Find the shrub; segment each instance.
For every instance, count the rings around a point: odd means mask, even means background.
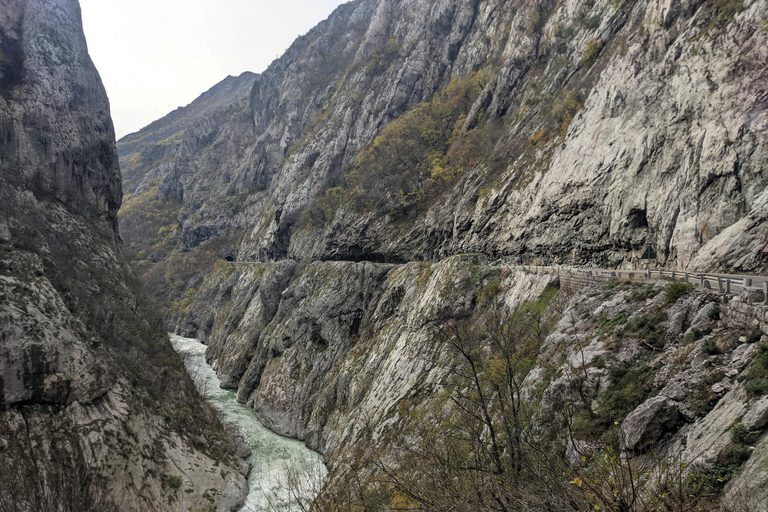
[[[672,304],[685,295],[694,290],[694,285],[683,281],[674,281],[664,288],[665,299],[666,304]]]
[[[177,490],[181,488],[183,482],[181,477],[177,476],[169,476],[165,475],[163,479],[163,483],[169,488],[173,490]]]
[[[629,318],[629,314],[625,312],[621,312],[615,315],[612,319],[608,320],[608,311],[603,311],[597,320],[600,327],[606,329],[610,329],[617,326],[625,324]]]
[[[768,344],[764,343],[759,346],[756,354],[747,369],[744,373],[743,377],[746,382],[745,387],[748,393],[752,396],[760,396],[768,394]]]
[[[708,310],[707,315],[710,320],[714,321],[718,321],[720,320],[720,316],[721,312],[718,304],[714,305]]]
[[[536,146],[542,142],[547,142],[547,129],[542,128],[535,131],[528,139],[528,141],[531,145]]]
[[[559,135],[564,136],[566,135],[568,128],[574,117],[583,107],[582,99],[576,91],[567,91],[564,96],[555,101],[552,109],[552,113],[560,124],[561,125]]]
[[[716,461],[712,466],[706,466],[700,465],[693,468],[688,480],[689,491],[698,494],[716,494],[720,492],[731,479],[739,473],[744,463],[748,460],[751,455],[751,451],[746,447],[742,445],[731,444],[720,452]]]
[[[712,355],[716,355],[721,353],[721,351],[714,340],[710,339],[706,339],[702,345],[702,350],[705,354]]]
[[[762,431],[751,432],[742,426],[741,422],[739,420],[733,427],[731,431],[731,438],[732,442],[740,445],[749,446],[754,445],[762,435]]]
[[[632,302],[638,302],[653,298],[658,294],[653,284],[649,284],[643,288],[634,291],[627,297],[627,301]]]
[[[582,64],[590,64],[596,60],[600,54],[602,50],[603,46],[602,42],[593,38],[586,46],[584,51],[584,55],[582,59]]]
[[[597,438],[619,450],[619,439],[618,432],[614,429],[616,421],[621,421],[632,411],[650,397],[658,393],[658,389],[653,387],[653,378],[656,372],[656,368],[650,365],[645,358],[630,362],[617,362],[610,368],[609,375],[610,385],[601,398],[601,406],[597,412],[581,411],[578,423],[574,424],[574,430],[591,437]]]
[[[636,316],[632,318],[622,330],[616,332],[616,336],[620,339],[626,336],[630,336],[645,341],[648,346],[654,349],[658,349],[662,345],[663,339],[662,335],[659,331],[658,326],[669,318],[666,313],[656,313],[658,314]]]
[[[763,335],[763,333],[761,329],[756,327],[747,335],[746,340],[747,343],[752,344],[759,342]]]

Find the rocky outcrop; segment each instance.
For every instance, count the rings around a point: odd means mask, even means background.
[[[750,431],[762,430],[768,423],[768,396],[765,397],[751,405],[750,409],[742,419],[741,423],[743,427]]]
[[[291,260],[273,263],[221,265],[201,288],[179,327],[187,334],[206,338],[209,361],[270,429],[302,440],[323,454],[330,471],[328,491],[339,488],[353,466],[364,473],[376,470],[365,454],[388,454],[386,461],[397,468],[400,454],[420,441],[412,422],[426,414],[451,410],[446,397],[467,393],[451,384],[456,377],[456,348],[445,333],[470,318],[470,332],[487,333],[488,326],[475,318],[490,308],[489,296],[506,311],[538,311],[534,324],[544,337],[522,392],[536,404],[530,415],[550,427],[571,410],[569,456],[576,462],[611,445],[631,459],[663,454],[682,460],[694,475],[723,471],[720,481],[733,480],[729,488],[755,487],[758,467],[739,458],[737,467],[727,457],[736,449],[759,460],[766,455],[759,446],[750,452],[745,440],[759,437],[766,427],[751,420],[762,415],[762,399],[752,399],[745,387],[752,386],[759,347],[749,324],[739,326],[718,317],[721,306],[716,296],[687,290],[678,297],[665,282],[608,282],[569,288],[552,275],[538,275],[489,264],[481,255],[454,256],[438,263],[379,264],[362,262],[316,262],[304,265]],[[481,342],[481,352],[494,350]]]
[[[160,318],[154,313],[130,271],[118,233],[117,214],[123,195],[107,96],[87,52],[77,1],[10,0],[2,2],[0,21],[0,337],[0,469],[4,498],[14,495],[15,506],[31,510],[45,510],[44,499],[56,499],[56,507],[83,510],[161,510],[164,503],[232,510],[241,503],[245,491],[244,466],[234,454],[229,442],[216,418],[205,408],[163,332]]]
[[[664,434],[673,430],[677,422],[679,413],[675,402],[664,396],[658,396],[648,400],[627,416],[622,425],[622,444],[625,449],[637,452],[644,450],[654,443],[661,439]]]

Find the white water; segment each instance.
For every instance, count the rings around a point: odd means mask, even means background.
[[[245,438],[254,453],[246,460],[254,466],[248,479],[249,492],[246,504],[241,511],[254,512],[272,511],[289,512],[307,510],[326,474],[326,469],[317,453],[310,450],[301,442],[282,437],[265,428],[256,418],[252,410],[244,405],[236,402],[236,392],[219,388],[219,380],[212,368],[205,362],[206,346],[193,339],[185,338],[171,334],[170,338],[176,351],[183,355],[187,369],[203,397],[218,410],[223,421],[235,427]]]

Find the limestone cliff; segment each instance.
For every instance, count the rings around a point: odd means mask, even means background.
[[[132,145],[134,154],[164,154],[166,167],[137,166],[134,173],[152,183],[152,209],[174,204],[179,214],[164,227],[168,242],[146,267],[145,280],[174,303],[168,308],[171,327],[209,343],[207,357],[223,380],[272,429],[301,439],[325,454],[332,472],[319,506],[345,495],[391,509],[492,510],[655,510],[627,506],[607,475],[646,474],[654,454],[667,462],[653,469],[670,480],[647,483],[645,498],[661,485],[680,488],[689,510],[707,510],[724,491],[731,503],[761,497],[766,451],[763,397],[768,389],[767,342],[751,324],[766,320],[739,298],[731,305],[678,284],[594,283],[584,288],[550,276],[533,276],[508,265],[523,262],[636,268],[645,245],[653,244],[663,267],[692,270],[766,271],[766,262],[757,254],[766,236],[767,4],[764,0],[643,1],[357,0],[344,5],[295,44],[256,79],[246,102],[232,100],[232,116],[191,124],[170,150],[157,144]],[[174,283],[160,278],[172,265],[185,271]],[[498,448],[493,429],[508,443]],[[496,327],[485,325],[498,312]]]
[[[765,270],[765,261],[757,256],[766,232],[763,204],[766,124],[766,5],[764,1],[626,1],[564,2],[359,0],[343,6],[295,44],[256,80],[250,98],[248,123],[232,114],[231,129],[240,132],[236,141],[227,130],[184,138],[161,182],[159,198],[182,198],[178,235],[185,251],[224,234],[233,236],[242,260],[295,258],[395,261],[434,260],[469,250],[516,260],[633,267],[648,241],[656,247],[662,264],[669,268]]]
[[[350,482],[364,482],[351,502],[393,511],[403,504],[392,490],[414,497],[427,510],[437,509],[446,492],[467,505],[460,510],[491,510],[495,507],[474,500],[477,489],[426,480],[426,476],[452,469],[444,460],[467,454],[451,445],[453,436],[471,436],[461,416],[478,398],[469,399],[474,385],[488,394],[493,414],[486,424],[506,438],[504,401],[524,411],[521,437],[533,447],[533,460],[521,459],[530,482],[510,470],[494,472],[506,506],[533,506],[536,496],[514,497],[511,493],[521,487],[550,488],[549,505],[612,509],[613,490],[598,502],[587,497],[592,488],[568,484],[572,478],[607,487],[603,450],[621,450],[624,463],[609,468],[611,473],[658,474],[658,483],[642,479],[635,490],[611,483],[625,497],[634,492],[633,510],[645,510],[660,485],[679,485],[683,495],[668,500],[682,510],[714,510],[723,494],[723,509],[766,510],[768,435],[768,339],[758,326],[767,327],[764,308],[749,306],[743,296],[728,301],[679,282],[606,281],[579,282],[567,275],[534,274],[485,262],[481,255],[468,254],[433,263],[388,264],[344,262],[222,264],[206,281],[177,326],[183,334],[201,337],[208,345],[207,358],[222,378],[222,385],[238,390],[238,400],[251,406],[262,422],[276,432],[301,439],[325,455],[330,474],[317,505],[324,511],[348,500]],[[505,374],[520,379],[513,393],[497,395]],[[473,384],[461,362],[465,356],[480,370],[478,384]],[[497,484],[479,481],[477,496]],[[504,461],[514,460],[514,452],[505,449]],[[549,456],[545,471],[534,465]],[[466,469],[459,471],[467,480],[476,477]]]
[[[175,503],[230,511],[242,502],[245,486],[243,463],[236,456],[217,418],[205,407],[164,334],[160,318],[152,310],[127,264],[118,230],[117,214],[122,198],[121,180],[108,101],[99,77],[88,55],[77,0],[3,0],[0,4],[0,464],[0,509],[5,510],[163,510]]]

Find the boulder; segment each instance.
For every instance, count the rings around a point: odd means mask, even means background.
[[[753,404],[742,419],[742,426],[747,429],[753,431],[763,429],[768,423],[768,396],[765,396]]]
[[[677,422],[679,414],[678,404],[668,397],[660,395],[648,400],[635,409],[624,421],[621,428],[622,444],[625,450],[636,452],[642,451],[661,438],[664,434],[673,429]]]

